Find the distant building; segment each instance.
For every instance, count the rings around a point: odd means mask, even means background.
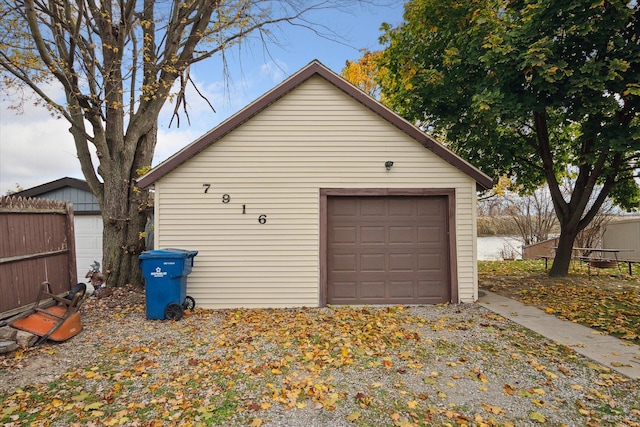
[[[604,248],[613,249],[620,249],[624,251],[619,254],[619,258],[627,260],[640,262],[640,217],[636,216],[621,217],[609,223],[605,226],[602,239]]]
[[[73,205],[77,276],[79,281],[83,281],[90,266],[95,260],[102,264],[102,245],[103,225],[99,203],[96,197],[92,194],[86,181],[74,178],[66,177],[12,194],[13,196],[70,201]]]

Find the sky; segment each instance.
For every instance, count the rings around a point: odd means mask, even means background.
[[[315,12],[307,17],[311,22],[326,26],[341,36],[338,41],[323,38],[306,29],[282,25],[276,33],[280,46],[268,45],[268,53],[260,43],[244,46],[241,52],[234,51],[227,56],[230,74],[226,79],[220,57],[191,67],[191,76],[214,107],[215,113],[195,92],[188,98],[190,125],[182,116],[179,128],[169,123],[174,105],[167,103],[159,118],[159,134],[153,164],[156,165],[198,138],[315,59],[339,74],[346,60],[356,60],[361,56],[360,49],[380,50],[378,39],[381,34],[380,27],[383,22],[396,25],[402,22],[403,0],[384,0],[376,5],[345,1],[347,9]],[[67,121],[53,117],[45,108],[34,106],[32,101],[25,103],[20,114],[7,108],[9,103],[3,93],[0,102],[0,195],[16,190],[18,185],[24,190],[65,177],[83,178]]]

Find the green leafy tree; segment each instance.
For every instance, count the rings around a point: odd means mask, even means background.
[[[0,71],[3,81],[1,89],[19,104],[25,100],[18,96],[25,87],[34,92],[38,101],[55,115],[68,121],[84,176],[100,203],[103,219],[103,268],[110,286],[142,283],[137,258],[144,247],[143,234],[149,205],[147,191],[136,188],[136,178],[150,167],[156,144],[159,112],[169,99],[175,103],[174,119],[185,102],[186,86],[193,83],[189,76],[189,67],[217,55],[224,57],[224,53],[251,37],[264,43],[277,41],[270,29],[285,23],[310,28],[318,34],[332,37],[331,29],[310,23],[306,18],[311,10],[338,8],[341,2],[330,0],[167,0],[49,0],[0,0]],[[59,87],[64,91],[64,100],[55,98]],[[91,157],[91,147],[96,151],[97,159]]]
[[[640,190],[637,182],[640,154],[640,7],[637,1],[606,0],[600,1],[569,0],[560,2],[537,0],[411,0],[405,6],[404,22],[395,28],[385,24],[381,41],[385,46],[379,65],[387,70],[380,82],[383,97],[388,104],[405,117],[432,131],[442,133],[457,152],[495,176],[505,174],[516,179],[517,184],[530,191],[546,180],[561,230],[557,252],[550,274],[557,277],[567,275],[575,237],[590,223],[608,196],[626,210],[640,207]],[[561,184],[567,171],[576,174],[571,191],[562,191]]]

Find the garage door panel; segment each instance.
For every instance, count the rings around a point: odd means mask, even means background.
[[[419,286],[417,287],[418,293],[418,298],[426,300],[426,299],[433,300],[440,300],[444,298],[448,297],[448,293],[443,292],[442,287],[440,286],[438,281],[418,281]]]
[[[389,280],[389,298],[394,299],[402,298],[405,299],[411,299],[415,298],[415,285],[413,280],[404,280],[406,281],[398,280]]]
[[[357,283],[355,281],[345,282],[334,282],[333,293],[334,302],[336,301],[343,300],[348,301],[352,300],[357,299]]]
[[[362,244],[378,244],[382,245],[385,244],[385,227],[381,225],[376,226],[363,226],[359,227],[360,233],[360,237],[359,242]]]
[[[358,210],[360,215],[359,219],[367,221],[375,220],[386,217],[386,206],[385,202],[383,198],[366,198],[368,199],[358,200],[355,202],[360,205]]]
[[[358,216],[358,205],[356,200],[352,199],[344,199],[340,203],[336,203],[328,206],[328,213],[330,217],[338,219],[350,219],[355,220]]]
[[[446,236],[441,228],[432,226],[427,227],[417,227],[417,238],[418,242],[423,243],[427,243],[444,244]]]
[[[332,256],[333,263],[335,272],[346,273],[355,273],[357,270],[357,256],[353,254],[337,254]]]
[[[329,231],[329,238],[335,245],[348,244],[353,245],[357,243],[357,227],[353,226],[343,226],[339,227],[331,227]]]
[[[404,219],[410,218],[415,216],[417,212],[415,208],[415,205],[412,199],[408,198],[402,199],[396,198],[393,203],[388,205],[388,217],[394,219],[394,220],[399,218]]]
[[[440,265],[446,261],[443,256],[439,253],[431,253],[429,254],[419,254],[417,257],[417,267],[418,271],[423,272],[431,272],[435,271],[442,272]]]
[[[427,217],[440,218],[446,214],[446,210],[447,208],[446,204],[430,203],[426,203],[422,204],[419,204],[417,208],[417,214],[422,217]]]
[[[377,254],[362,254],[360,257],[360,271],[364,273],[373,272],[385,272],[385,254],[375,253]]]
[[[389,272],[393,273],[400,272],[414,272],[416,269],[415,255],[411,254],[403,253],[395,254],[391,253],[393,254],[389,254]]]
[[[416,240],[416,231],[415,227],[411,226],[388,226],[389,234],[389,244],[413,244]]]
[[[328,291],[327,298],[329,303],[349,304],[404,303],[428,304],[450,301],[449,256],[447,202],[446,196],[424,197],[328,197],[327,273]],[[357,212],[357,216],[344,215],[345,212]],[[342,215],[331,215],[337,211]]]
[[[385,291],[386,285],[384,281],[376,280],[378,281],[361,281],[359,289],[359,299],[364,300],[373,300],[377,301],[380,300],[384,300],[385,296]]]

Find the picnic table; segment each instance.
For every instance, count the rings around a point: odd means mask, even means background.
[[[622,262],[628,263],[629,269],[629,275],[632,275],[632,264],[637,261],[626,260],[622,260],[618,257],[620,253],[629,252],[633,252],[633,249],[596,248],[573,248],[574,251],[580,251],[581,255],[575,258],[587,263],[589,267],[589,274],[591,267],[598,268],[620,268],[619,264]],[[600,256],[593,257],[592,254],[599,254]]]
[[[628,263],[629,275],[632,276],[632,264],[640,261],[620,259],[618,254],[628,252],[633,252],[633,249],[596,248],[582,248],[574,247],[572,251],[578,251],[580,255],[572,255],[572,259],[587,263],[590,272],[590,267],[599,268],[618,268],[620,271],[620,263]],[[554,258],[551,256],[542,256],[540,258],[545,260],[545,271],[548,267],[548,260]],[[594,254],[600,254],[600,256],[591,256]],[[556,246],[553,250],[557,250]]]

